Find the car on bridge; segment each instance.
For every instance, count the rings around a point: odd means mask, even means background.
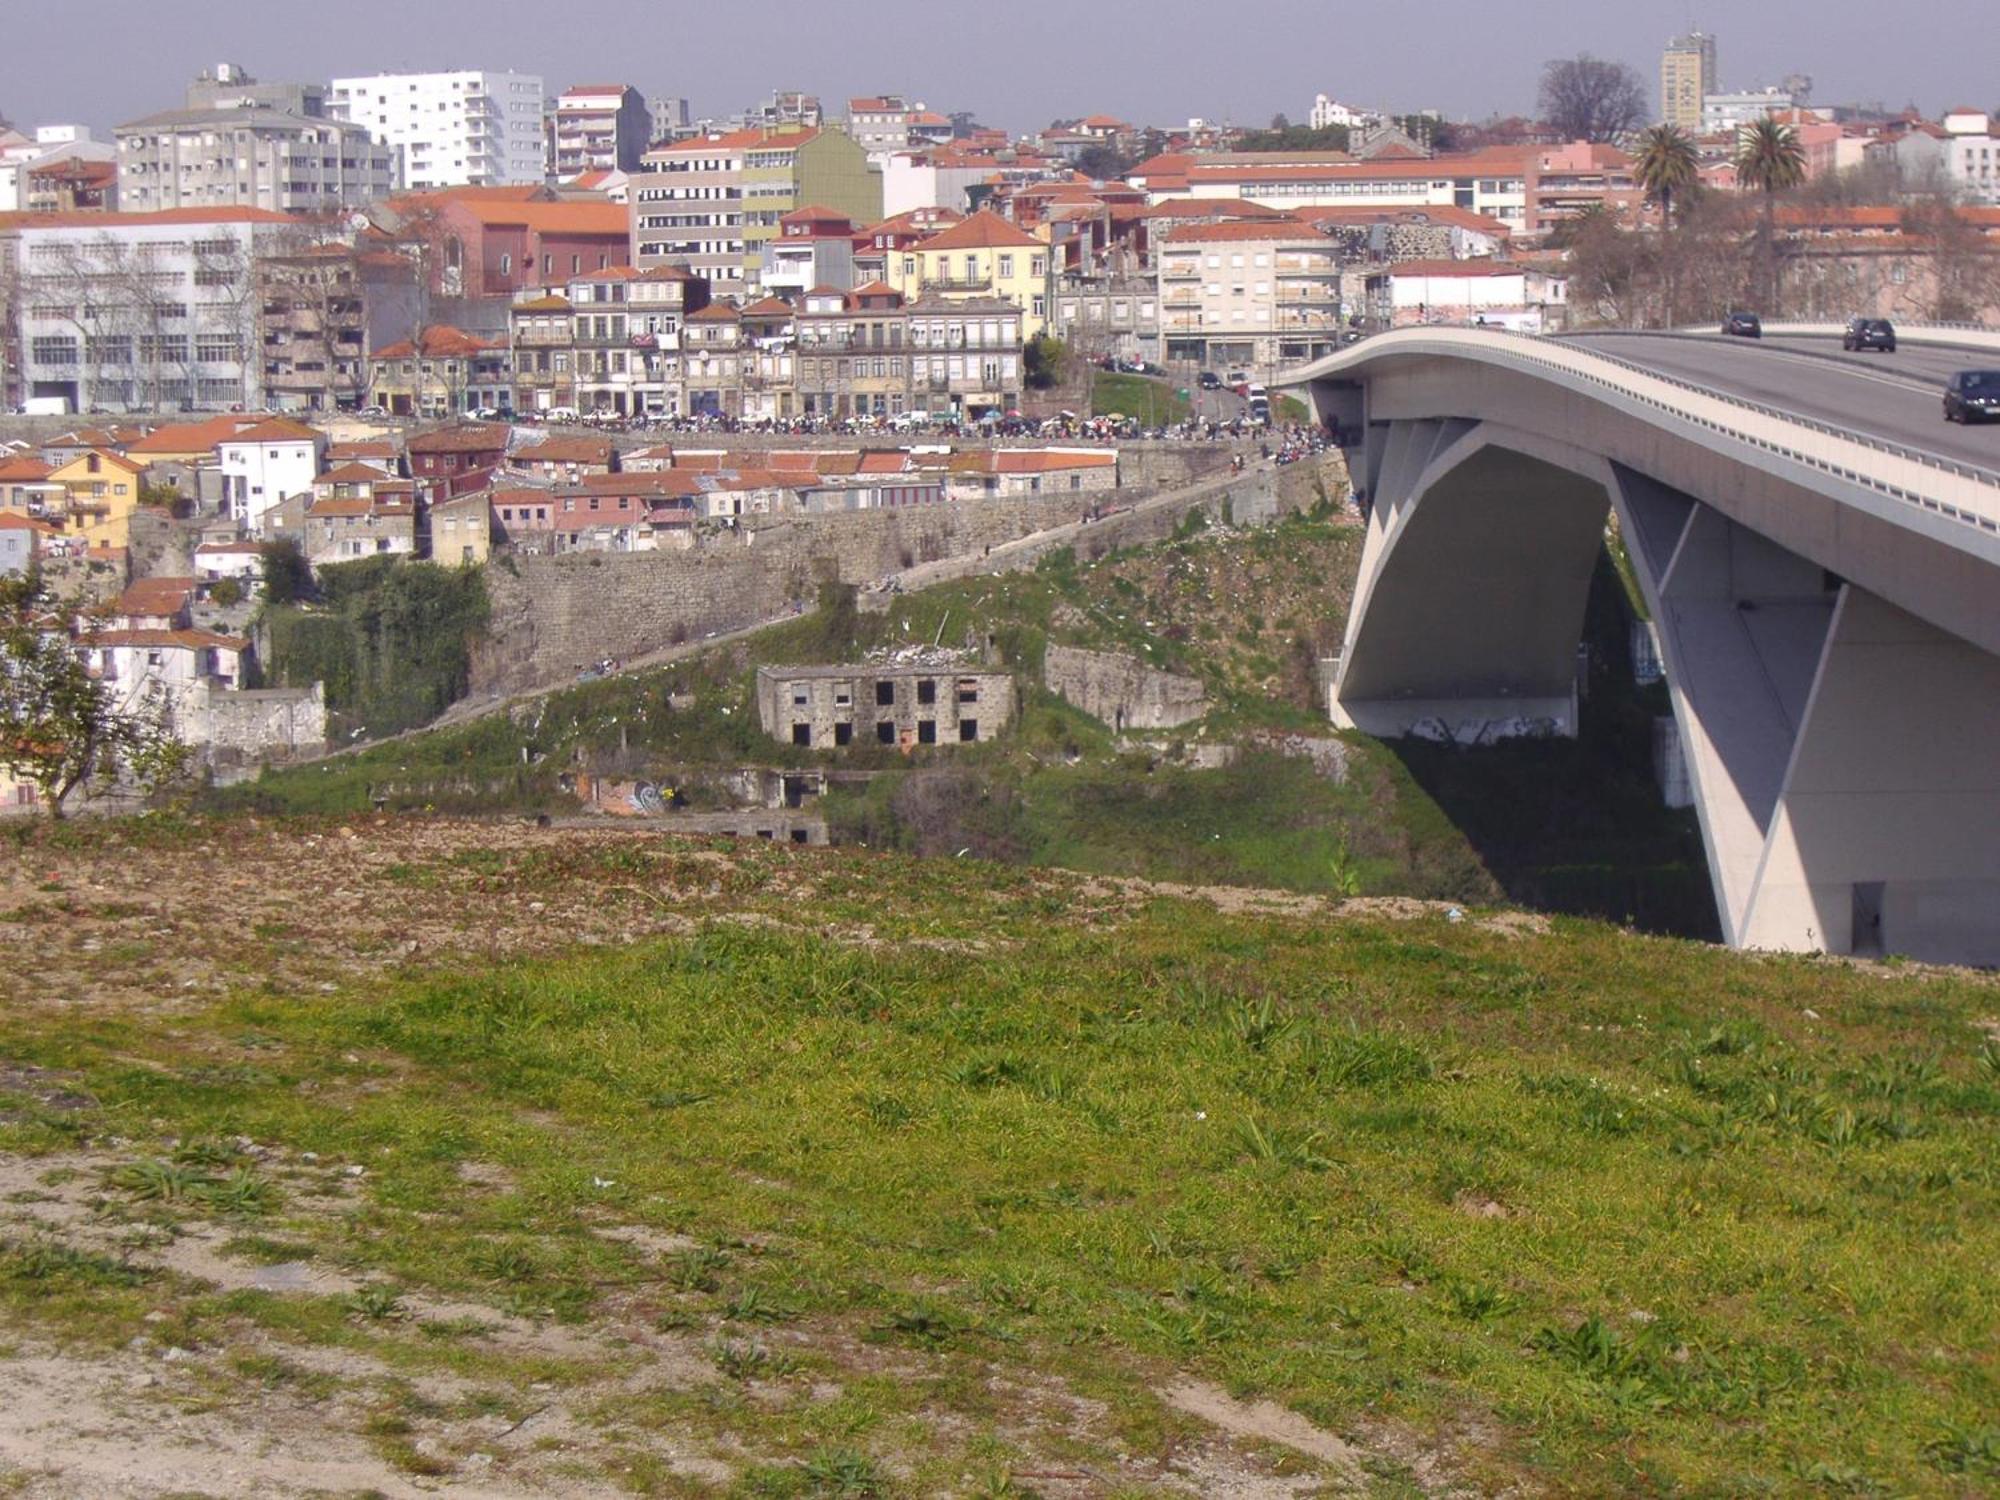
[[[1720,331],[1722,335],[1760,339],[1762,335],[1761,320],[1756,313],[1745,311],[1731,311],[1723,321]]]
[[[1894,354],[1898,343],[1893,325],[1887,319],[1858,316],[1850,319],[1842,336],[1842,349],[1852,352],[1877,350]]]
[[[1943,399],[1944,420],[1969,424],[1973,422],[2000,420],[2000,370],[1965,370],[1954,374],[1947,384]]]

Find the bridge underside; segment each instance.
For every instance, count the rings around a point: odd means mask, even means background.
[[[1576,732],[1576,661],[1591,575],[1609,516],[1615,516],[1657,633],[1724,931],[1734,945],[1764,949],[1905,954],[1941,961],[2000,965],[2000,657],[1894,605],[1687,492],[1592,451],[1499,421],[1425,415],[1370,420],[1336,388],[1314,391],[1322,414],[1365,436],[1352,465],[1371,512],[1361,574],[1334,696],[1336,721],[1387,738],[1415,733],[1469,743],[1510,735]]]

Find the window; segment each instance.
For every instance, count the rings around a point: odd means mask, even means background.
[[[919,705],[928,706],[936,703],[936,681],[929,679],[919,680],[917,687],[917,701]]]
[[[876,724],[876,734],[878,743],[886,745],[893,745],[896,741],[895,725],[890,721],[881,721]]]
[[[967,718],[959,720],[959,732],[958,737],[961,742],[975,742],[978,738],[978,723],[976,719]]]
[[[800,747],[810,747],[812,743],[812,731],[809,723],[799,722],[792,725],[792,745]]]
[[[895,699],[895,686],[893,681],[878,681],[875,685],[875,701],[877,706],[893,706]]]
[[[852,738],[852,724],[848,722],[839,722],[834,725],[835,745],[844,747],[850,745]]]
[[[935,721],[926,719],[919,722],[917,728],[918,744],[933,745],[937,743],[937,726]]]

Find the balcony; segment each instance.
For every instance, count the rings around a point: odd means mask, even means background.
[[[1162,305],[1168,308],[1191,309],[1200,308],[1202,299],[1197,295],[1183,293],[1170,295],[1162,299]]]
[[[518,347],[537,348],[568,348],[576,341],[570,330],[545,331],[520,329],[515,331],[512,342]]]
[[[945,292],[973,292],[991,290],[993,283],[990,274],[972,278],[960,277],[928,278],[923,283],[924,289]]]

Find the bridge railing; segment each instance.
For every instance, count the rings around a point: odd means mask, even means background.
[[[1280,375],[1272,384],[1296,387],[1393,353],[1434,354],[1546,369],[1688,423],[1987,533],[2000,534],[2000,473],[1805,417],[1675,376],[1665,375],[1618,356],[1556,344],[1538,336],[1497,330],[1425,328],[1390,331],[1308,366]]]

